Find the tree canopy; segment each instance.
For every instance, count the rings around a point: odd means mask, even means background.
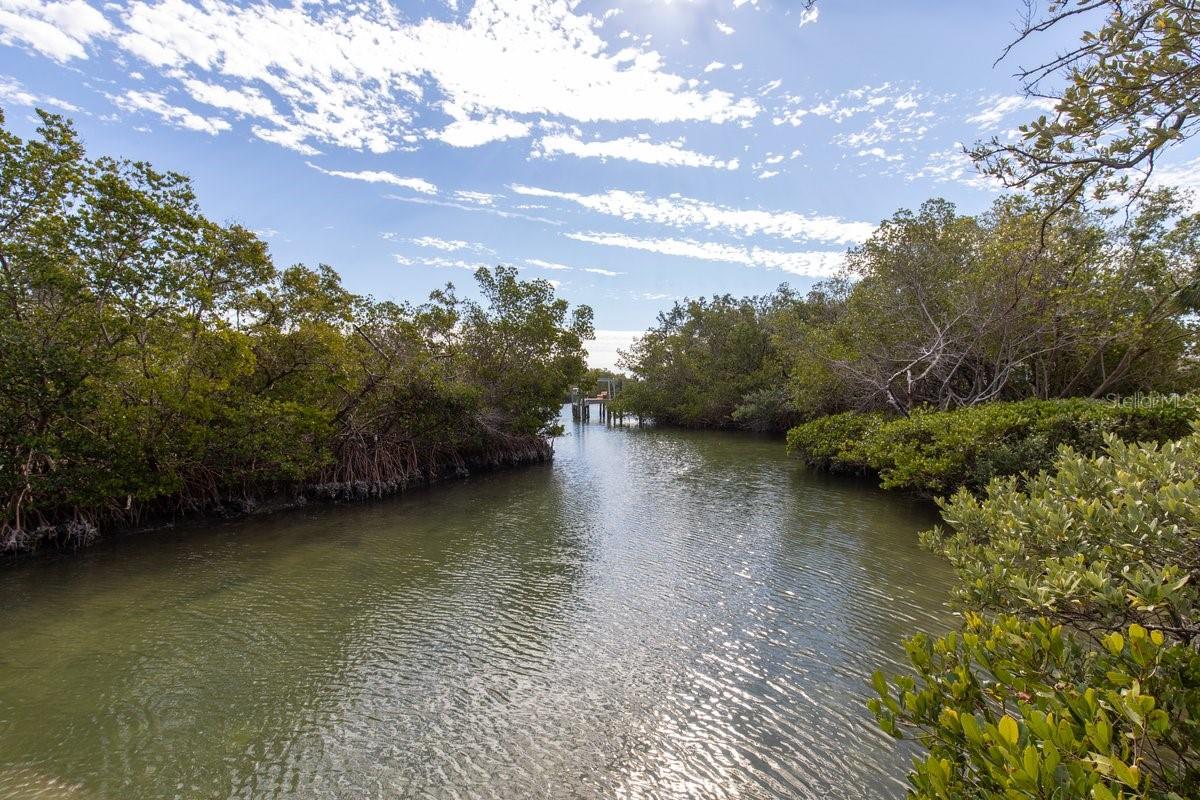
[[[1021,140],[1012,143],[996,138],[977,144],[970,152],[986,173],[996,176],[1008,187],[1031,188],[1054,198],[1055,207],[1065,207],[1090,190],[1092,196],[1101,199],[1115,193],[1136,196],[1144,190],[1160,154],[1195,135],[1200,128],[1200,5],[1190,0],[1051,0],[1042,14],[1030,1],[1016,40],[1004,52],[1006,58],[1016,47],[1050,30],[1081,20],[1102,19],[1096,29],[1084,31],[1077,46],[1033,66],[1022,66],[1017,73],[1027,96],[1042,100],[1054,110],[1021,127]]]
[[[725,427],[737,424],[783,430],[792,418],[785,385],[785,368],[772,336],[783,315],[796,311],[801,301],[784,286],[773,295],[740,299],[727,295],[676,302],[670,310],[659,314],[657,323],[622,354],[622,364],[633,376],[621,395],[620,409],[671,424],[694,426]],[[786,407],[768,409],[771,395]],[[781,414],[782,418],[774,420],[763,414]]]
[[[1043,206],[1021,197],[1002,197],[984,215],[962,216],[945,200],[927,201],[916,213],[903,210],[884,222],[867,242],[849,252],[846,274],[819,286],[808,298],[823,310],[800,318],[782,333],[780,348],[794,359],[791,374],[800,406],[826,410],[885,409],[904,414],[924,404],[943,410],[993,400],[1105,395],[1112,392],[1179,388],[1190,381],[1190,359],[1196,345],[1196,324],[1176,300],[1200,272],[1200,221],[1167,190],[1146,195],[1129,223],[1110,224],[1104,216],[1074,207],[1045,226]]]
[[[482,300],[461,299],[449,284],[420,305],[376,300],[349,292],[330,266],[275,268],[264,243],[242,225],[219,225],[202,215],[188,179],[141,162],[88,157],[69,122],[43,112],[37,137],[27,141],[0,129],[0,503],[0,550],[87,539],[105,525],[133,522],[147,514],[253,502],[271,491],[348,496],[378,494],[464,467],[547,456],[545,436],[556,428],[560,396],[584,368],[583,341],[593,335],[590,308],[570,309],[546,281],[522,281],[511,267],[476,273]]]
[[[768,296],[739,299],[727,295],[675,303],[623,356],[631,377],[622,394],[625,409],[670,424],[784,430],[802,419],[849,410],[910,414],[916,408],[952,409],[997,400],[1102,397],[1112,393],[1185,390],[1195,385],[1197,322],[1180,300],[1200,275],[1200,220],[1174,192],[1163,189],[1145,193],[1125,220],[1075,204],[1046,221],[1046,205],[1028,197],[1003,196],[982,214],[964,215],[944,199],[927,201],[917,211],[901,210],[884,222],[866,242],[850,251],[844,271],[802,296],[785,287]]]

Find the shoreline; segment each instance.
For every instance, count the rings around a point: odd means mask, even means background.
[[[377,481],[311,481],[291,487],[281,487],[238,495],[231,494],[197,509],[149,511],[136,522],[112,522],[94,527],[84,536],[71,538],[70,525],[79,523],[60,523],[54,526],[56,533],[36,537],[31,546],[10,547],[0,551],[0,569],[13,564],[43,558],[68,557],[114,540],[146,535],[187,525],[201,525],[208,521],[226,521],[270,515],[315,505],[335,505],[366,502],[402,495],[414,489],[434,487],[454,479],[467,479],[473,476],[551,462],[554,454],[553,440],[540,438],[505,452],[481,452],[422,468],[417,476],[399,480]]]

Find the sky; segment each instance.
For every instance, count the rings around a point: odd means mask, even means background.
[[[1052,31],[994,65],[1020,17],[1019,0],[825,1],[814,7],[769,0],[439,0],[392,2],[230,2],[226,0],[0,0],[0,102],[9,126],[24,136],[32,132],[35,106],[71,116],[93,155],[125,156],[190,175],[206,215],[252,228],[268,242],[277,265],[330,263],[351,290],[379,298],[419,302],[448,280],[468,295],[474,268],[503,263],[552,282],[563,297],[594,308],[598,339],[589,345],[591,364],[604,367],[674,299],[719,293],[759,294],[785,283],[801,291],[837,270],[846,249],[864,240],[881,220],[932,197],[950,198],[965,214],[983,210],[999,189],[974,171],[961,146],[992,135],[1008,138],[1047,107],[1021,95],[1014,70],[1074,41],[1079,29]],[[1160,172],[1182,183],[1200,186],[1200,157],[1184,148],[1163,161]]]

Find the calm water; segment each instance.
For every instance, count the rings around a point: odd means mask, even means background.
[[[608,428],[592,423],[559,440],[554,464],[473,478],[369,505],[316,508],[196,529],[125,538],[74,558],[26,563],[0,571],[0,797],[91,798],[510,798],[901,797],[908,756],[875,731],[863,706],[870,671],[903,662],[899,640],[914,628],[944,628],[948,569],[916,546],[916,531],[933,520],[929,508],[858,484],[806,474],[786,459],[778,442],[723,434]]]

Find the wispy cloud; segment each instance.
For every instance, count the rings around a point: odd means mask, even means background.
[[[431,248],[448,252],[469,251],[484,253],[495,253],[492,249],[481,244],[468,242],[463,240],[448,240],[430,236],[421,236],[407,240],[418,247]]]
[[[468,202],[458,202],[430,197],[418,196],[409,196],[389,194],[383,196],[387,199],[416,204],[451,208],[463,211],[483,213],[509,219],[523,219],[556,226],[562,225],[563,221],[528,214],[510,211],[494,207],[489,204],[472,204]]]
[[[1157,186],[1165,186],[1176,187],[1192,191],[1200,191],[1200,156],[1183,162],[1162,164],[1156,167],[1152,174],[1152,182]]]
[[[1003,186],[993,178],[980,174],[971,159],[963,150],[962,145],[956,143],[954,146],[929,154],[923,166],[907,177],[909,181],[924,179],[940,183],[952,182],[984,191],[999,192]]]
[[[1026,97],[1018,95],[993,95],[980,101],[978,111],[966,118],[966,122],[977,125],[979,129],[984,130],[993,129],[1008,116],[1017,112],[1026,112],[1032,111],[1047,112],[1053,111],[1055,103],[1050,99]]]
[[[430,195],[437,194],[437,187],[429,181],[419,178],[403,177],[387,171],[373,170],[350,171],[326,169],[311,162],[306,162],[308,166],[326,175],[358,181],[373,183],[381,183],[410,189],[421,193]]]
[[[271,101],[255,88],[231,88],[194,79],[188,78],[182,81],[183,88],[197,101],[218,108],[231,111],[241,115],[263,118],[279,124],[283,124],[282,118],[276,111]]]
[[[490,206],[494,204],[501,196],[496,194],[469,190],[456,190],[453,195],[460,200],[471,203]]]
[[[529,265],[553,271],[569,271],[575,268],[560,263],[547,261],[540,259],[526,259],[525,262]]]
[[[719,229],[742,235],[767,235],[799,241],[816,241],[824,243],[854,243],[866,239],[875,228],[871,223],[848,221],[829,216],[804,214],[788,211],[769,211],[757,209],[738,209],[675,195],[669,197],[651,198],[642,193],[613,190],[600,194],[581,194],[515,184],[510,189],[517,194],[568,201],[589,210],[628,220],[638,220],[668,225],[681,229]]]
[[[577,271],[599,275],[607,277],[615,277],[625,274],[625,273],[602,268],[590,267],[574,267],[555,262],[546,261],[541,259],[532,258],[524,260],[526,264],[543,269],[554,271]]]
[[[911,86],[906,88],[889,82],[876,85],[866,85],[834,94],[827,94],[811,100],[792,96],[786,97],[784,105],[774,115],[772,121],[775,125],[789,124],[797,127],[810,118],[826,119],[838,125],[853,119],[865,117],[892,134],[886,138],[901,136],[912,138],[925,132],[922,128],[934,115],[925,106],[943,101],[944,97],[931,95]],[[866,141],[847,139],[841,143],[857,147]]]
[[[723,160],[716,157],[686,149],[682,141],[653,142],[647,137],[624,137],[612,140],[598,140],[584,141],[572,135],[559,133],[543,137],[535,147],[534,155],[549,156],[565,154],[583,158],[612,158],[658,165],[698,167],[711,167],[721,169],[736,170],[740,164],[737,158]]]
[[[27,106],[51,107],[70,112],[79,112],[79,108],[73,104],[52,96],[37,94],[29,91],[18,81],[11,78],[0,76],[0,102],[8,104]]]
[[[393,257],[396,262],[404,266],[425,266],[443,269],[460,269],[474,272],[479,269],[490,269],[492,265],[482,262],[474,262],[461,259],[454,259],[441,256],[412,256],[397,254]]]
[[[452,146],[462,148],[473,148],[492,142],[506,139],[527,137],[531,125],[501,114],[488,114],[478,118],[472,118],[452,104],[445,105],[453,110],[452,115],[454,121],[443,129],[429,134],[430,138],[437,139]]]
[[[213,135],[230,129],[230,123],[219,117],[205,117],[186,108],[172,104],[161,93],[148,91],[127,90],[124,94],[112,97],[115,104],[128,112],[148,112],[156,115],[172,126]]]
[[[571,239],[601,245],[625,248],[707,261],[732,263],[747,266],[781,270],[794,274],[813,277],[824,277],[834,274],[844,261],[844,252],[814,251],[790,252],[769,250],[762,248],[675,238],[643,238],[618,233],[596,232],[567,232],[566,236]]]

